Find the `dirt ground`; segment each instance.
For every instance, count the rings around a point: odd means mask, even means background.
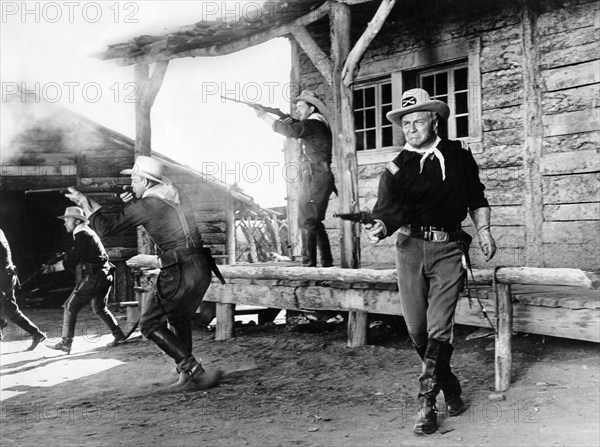
[[[104,346],[112,338],[88,309],[81,314],[72,353],[68,356],[40,345],[34,352],[24,352],[30,339],[10,325],[1,346],[1,446],[77,446],[84,445],[173,446],[200,445],[223,446],[296,446],[475,445],[479,446],[506,445],[600,445],[599,347],[595,344],[548,337],[519,334],[514,337],[513,382],[510,390],[491,400],[494,383],[493,340],[486,337],[466,340],[477,329],[457,326],[453,366],[462,383],[468,408],[460,417],[446,417],[440,395],[440,430],[431,436],[418,436],[411,433],[416,410],[416,392],[419,363],[405,334],[386,325],[375,325],[370,332],[370,345],[357,349],[347,349],[345,325],[311,326],[238,326],[235,340],[214,342],[214,332],[197,328],[194,332],[195,354],[203,359],[205,368],[220,367],[228,374],[220,387],[199,393],[166,393],[163,388],[176,379],[173,362],[137,332],[130,341],[113,349]],[[56,341],[60,331],[61,309],[24,309],[27,314]],[[125,316],[117,314],[123,326]]]

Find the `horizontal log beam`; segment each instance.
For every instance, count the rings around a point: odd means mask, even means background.
[[[380,284],[385,283],[397,283],[396,269],[386,269],[380,270],[363,268],[359,269],[344,269],[335,267],[325,268],[307,268],[296,266],[270,266],[245,264],[247,265],[225,265],[219,267],[225,278],[264,280],[298,280],[360,282]],[[567,286],[578,287],[595,290],[600,288],[600,278],[596,273],[583,271],[578,269],[561,268],[506,267],[501,267],[496,270],[496,279],[498,283],[509,284]],[[157,268],[155,257],[147,255],[139,255],[132,258],[127,262],[130,267],[147,268]],[[475,282],[481,284],[493,284],[494,269],[477,269],[472,271]]]

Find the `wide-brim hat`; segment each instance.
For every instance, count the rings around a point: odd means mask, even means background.
[[[59,219],[72,218],[78,219],[86,223],[90,222],[89,221],[88,219],[84,214],[84,212],[82,208],[75,206],[71,206],[73,207],[67,207],[65,211],[65,214],[61,216],[58,216]]]
[[[324,102],[320,98],[313,90],[303,90],[300,95],[293,99],[294,104],[300,100],[313,105],[320,110],[319,112],[328,117],[328,109]]]
[[[450,114],[449,106],[441,100],[432,100],[429,94],[426,90],[419,88],[414,89],[408,90],[402,95],[402,107],[397,109],[392,110],[386,114],[387,118],[393,123],[400,126],[402,117],[407,114],[420,111],[429,111],[436,112],[439,116],[445,120],[447,120]]]
[[[120,173],[124,175],[137,175],[154,181],[160,183],[166,183],[163,174],[163,166],[161,162],[154,158],[146,156],[138,156],[132,168],[123,170]]]

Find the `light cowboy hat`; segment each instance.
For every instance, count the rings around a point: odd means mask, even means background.
[[[78,219],[86,223],[88,223],[89,222],[87,218],[84,214],[84,212],[82,208],[75,206],[71,206],[73,207],[67,207],[65,211],[65,214],[61,216],[58,216],[59,219],[72,218]]]
[[[326,116],[328,115],[328,110],[326,105],[322,101],[318,95],[312,90],[303,90],[299,96],[293,99],[294,104],[299,101],[303,101],[310,104],[315,106],[319,111],[322,114]]]
[[[163,166],[161,162],[151,157],[139,155],[136,159],[132,168],[123,170],[120,173],[124,175],[136,175],[161,183],[167,183],[167,179],[163,177]]]
[[[404,115],[415,112],[422,111],[429,111],[436,112],[439,116],[445,120],[447,120],[450,114],[449,106],[441,100],[431,100],[429,93],[425,90],[420,88],[416,88],[405,91],[402,97],[402,107],[397,109],[392,110],[386,114],[387,118],[393,123],[400,126],[402,125],[401,120]]]

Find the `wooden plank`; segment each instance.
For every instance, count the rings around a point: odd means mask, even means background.
[[[34,165],[19,165],[8,163],[2,163],[0,174],[3,177],[26,177],[33,176],[37,177],[54,176],[64,176],[73,177],[77,175],[77,165],[73,164],[42,163]]]
[[[600,203],[596,202],[597,203],[581,203],[571,204],[549,205],[544,205],[544,219],[546,222],[557,221],[574,221],[597,220],[600,218]]]
[[[600,171],[600,150],[596,149],[579,151],[575,154],[562,152],[544,155],[540,162],[540,167],[542,174],[547,175],[566,174],[570,174],[592,172],[596,172]]]
[[[600,82],[600,59],[579,64],[555,68],[542,71],[542,78],[546,87],[546,91],[552,91],[565,89],[590,84],[594,84]]]
[[[584,174],[579,174],[560,176],[554,176],[550,177],[546,176],[542,177],[544,196],[544,205],[557,204],[574,203],[597,202],[600,192],[600,174],[596,173],[586,173]]]
[[[576,152],[597,149],[600,145],[600,132],[596,131],[597,132],[588,132],[579,134],[563,135],[548,137],[544,137],[543,153],[546,154],[561,152]]]
[[[549,267],[557,267],[565,265],[569,265],[573,268],[578,268],[592,271],[596,271],[600,270],[600,249],[597,243],[588,243],[584,242],[580,244],[545,244],[544,257],[544,266]],[[593,238],[591,236],[589,241],[596,242]]]
[[[510,285],[502,284],[498,284],[497,309],[496,329],[498,333],[495,340],[495,389],[500,392],[508,390],[510,386],[512,363],[512,326],[513,322],[511,294]]]
[[[542,117],[544,128],[544,133],[545,137],[552,136],[573,134],[600,130],[600,108],[597,107],[589,110],[570,112],[552,115],[545,115]]]

